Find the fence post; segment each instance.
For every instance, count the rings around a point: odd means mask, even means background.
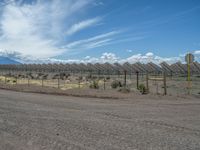
[[[105,84],[106,80],[104,76],[104,78],[104,91],[106,88]]]
[[[167,91],[166,78],[166,72],[164,72],[163,76],[163,80],[164,84],[163,82],[164,86],[164,95],[167,95]]]
[[[149,79],[149,76],[147,71],[146,76],[146,83],[147,93],[149,93],[149,81],[148,83]]]
[[[137,70],[136,74],[137,82],[137,89],[139,89],[139,72]]]
[[[127,78],[127,72],[128,71],[124,70],[124,87],[126,87],[126,85],[127,83],[126,84],[127,80],[126,82]]]
[[[30,78],[28,76],[28,88],[30,85]]]
[[[170,71],[170,76],[172,80],[173,77],[173,73],[174,72]]]
[[[58,90],[60,87],[60,79],[58,77]]]
[[[42,77],[42,88],[44,85],[44,79]]]
[[[6,81],[7,79],[5,75],[5,77],[5,83],[6,85]]]
[[[80,80],[81,80],[79,76],[78,80],[79,88],[80,90]]]

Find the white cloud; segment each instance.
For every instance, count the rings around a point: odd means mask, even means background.
[[[159,64],[164,61],[170,64],[180,61],[184,60],[181,58],[183,57],[172,57],[166,58],[168,57],[162,57],[155,55],[151,52],[149,52],[143,55],[141,54],[136,54],[123,60],[123,62],[127,62],[134,63],[138,62],[145,63],[152,62],[158,64]]]
[[[46,58],[55,56],[59,55],[68,50],[69,49],[60,49],[58,45],[62,45],[60,44],[63,43],[64,32],[74,21],[70,21],[77,17],[78,18],[79,14],[86,9],[92,0],[60,0],[44,1],[38,0],[34,2],[30,3],[20,3],[23,1],[14,1],[10,3],[6,3],[6,5],[0,6],[0,51],[6,51],[4,50],[12,51],[16,51],[24,55],[24,56],[29,55],[35,57],[42,58]],[[70,34],[74,33],[84,28],[88,27],[92,24],[98,21],[98,18],[94,18],[96,19],[83,21],[78,24],[72,26]]]
[[[127,53],[132,53],[133,51],[129,49],[125,51],[129,52]]]
[[[197,50],[193,53],[196,55],[200,55],[200,50]]]
[[[89,49],[97,47],[103,46],[107,44],[109,44],[110,41],[112,41],[112,37],[120,33],[120,31],[114,31],[110,32],[102,34],[92,37],[91,37],[87,39],[80,40],[73,42],[70,43],[64,46],[63,48],[68,48],[66,49],[74,50]]]
[[[108,62],[109,62],[113,63],[119,61],[119,58],[113,53],[103,53],[101,57],[100,58],[101,62],[105,62],[103,63]]]
[[[86,56],[85,58],[81,59],[75,59],[63,60],[59,60],[57,59],[56,61],[51,59],[51,60],[56,62],[71,63],[104,63],[108,62],[109,63],[115,63],[117,62],[122,64],[123,63],[128,62],[132,64],[137,62],[146,63],[152,62],[159,65],[161,63],[164,61],[168,63],[169,64],[175,63],[180,61],[183,62],[184,62],[184,58],[180,56],[178,57],[162,57],[154,55],[152,52],[149,52],[143,55],[141,54],[136,54],[129,57],[123,59],[117,56],[113,53],[110,53],[106,52],[107,53],[103,53],[100,57],[96,57]]]
[[[79,59],[64,59],[66,60],[51,58],[39,58],[35,57],[25,56],[18,52],[12,51],[7,51],[1,52],[0,50],[0,56],[8,57],[11,59],[16,60],[22,63],[107,63],[105,62],[114,63],[116,62],[121,63],[126,63],[124,62],[134,63],[138,62],[145,63],[154,62],[152,63],[158,64],[162,63],[164,61],[170,64],[178,62],[182,62],[183,63],[185,62],[184,57],[184,55],[180,55],[176,57],[161,57],[156,55],[151,52],[149,52],[143,55],[141,54],[135,54],[131,56],[126,58],[122,58],[118,57],[115,53],[106,52],[101,55],[102,56],[96,57],[86,56],[85,58]],[[196,62],[197,61],[199,61],[199,55],[195,55]]]
[[[151,52],[149,52],[145,54],[147,57],[151,58],[155,55]]]
[[[91,19],[85,20],[73,25],[73,26],[70,27],[66,33],[66,35],[71,35],[81,30],[91,26],[94,25],[95,25],[102,19],[98,18],[95,18]]]
[[[98,35],[93,35],[93,37],[88,37],[84,39],[80,40],[71,41],[69,37],[80,31],[90,27],[96,25],[102,21],[102,18],[98,17],[95,18],[78,21],[81,17],[83,11],[87,10],[89,5],[90,5],[98,1],[92,0],[53,0],[49,1],[37,0],[31,3],[23,3],[23,1],[14,1],[0,8],[0,51],[16,51],[20,53],[25,56],[29,56],[40,58],[48,58],[61,55],[67,52],[71,52],[105,46],[106,45],[113,43],[114,38],[116,35],[121,33],[121,31],[113,31]],[[102,5],[102,2],[98,2],[97,5]]]
[[[93,5],[98,6],[103,6],[104,4],[104,3],[100,1],[101,2],[94,2]]]

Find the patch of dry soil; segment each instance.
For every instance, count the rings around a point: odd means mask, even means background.
[[[200,100],[195,98],[170,100],[166,99],[155,100],[144,96],[143,99],[108,99],[84,98],[39,94],[15,92],[3,90],[0,90],[0,149],[5,150],[64,150],[68,149],[79,150],[95,150],[93,149],[103,150],[107,149],[112,150],[178,150],[196,150],[200,149]]]

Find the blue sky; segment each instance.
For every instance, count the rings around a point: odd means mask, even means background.
[[[3,53],[16,52],[24,57],[50,58],[56,60],[79,60],[88,59],[99,60],[103,59],[124,60],[132,60],[138,57],[142,59],[149,57],[154,59],[156,58],[165,61],[178,61],[185,53],[190,52],[194,53],[198,60],[200,53],[200,1],[198,0],[120,0],[31,0],[0,0],[0,51]]]

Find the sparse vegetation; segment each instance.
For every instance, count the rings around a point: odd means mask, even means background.
[[[92,89],[99,89],[99,84],[97,80],[93,80],[89,87]]]
[[[110,80],[110,77],[106,77],[106,80]]]
[[[122,87],[122,83],[120,82],[121,81],[115,80],[111,83],[111,87],[114,89],[121,87]]]
[[[120,87],[119,92],[124,93],[129,93],[130,91],[130,89],[128,88],[121,88]]]
[[[147,89],[144,84],[140,84],[138,88],[139,91],[143,94],[147,94],[148,90],[147,92]]]

